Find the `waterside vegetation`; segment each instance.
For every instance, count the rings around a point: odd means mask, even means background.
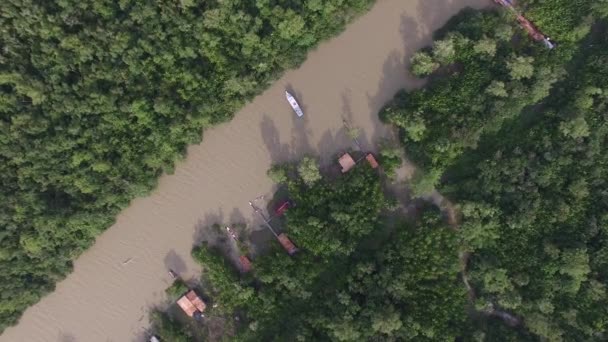
[[[307,52],[321,41],[339,32],[345,24],[370,7],[372,0],[352,0],[260,1],[236,0],[222,1],[190,0],[157,2],[93,0],[42,1],[17,0],[0,3],[0,223],[0,331],[16,322],[25,308],[37,301],[72,269],[72,260],[93,243],[96,236],[112,224],[115,216],[135,197],[148,193],[163,172],[171,173],[176,161],[183,156],[187,145],[200,142],[203,129],[230,119],[243,104],[264,89],[285,70],[302,63]]]
[[[430,78],[426,88],[398,93],[379,115],[398,128],[407,158],[418,168],[410,183],[413,197],[437,190],[455,204],[456,218],[447,221],[434,206],[426,205],[409,224],[382,191],[385,180],[367,166],[358,166],[343,176],[331,180],[319,173],[315,161],[309,158],[298,165],[274,167],[268,175],[285,186],[297,205],[286,213],[284,226],[302,252],[290,258],[279,248],[254,260],[254,273],[242,278],[225,268],[225,259],[205,257],[203,262],[209,282],[220,284],[226,312],[238,312],[244,323],[236,330],[235,341],[283,340],[348,341],[373,340],[562,341],[603,341],[608,327],[608,169],[606,109],[608,105],[608,39],[605,34],[608,2],[578,0],[518,1],[525,14],[558,44],[553,51],[529,38],[510,14],[500,11],[463,11],[436,34],[434,45],[412,56],[412,73]],[[388,149],[379,158],[389,161],[391,171],[398,151]]]

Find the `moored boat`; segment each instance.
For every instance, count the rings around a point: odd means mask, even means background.
[[[298,117],[302,117],[303,116],[303,112],[297,101],[294,96],[287,91],[285,91],[286,97],[289,103],[294,111],[297,115]]]

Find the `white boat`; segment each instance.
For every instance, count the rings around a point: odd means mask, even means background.
[[[286,91],[285,94],[288,101],[291,106],[296,114],[299,116],[297,117],[301,117],[303,116],[303,112],[301,108],[293,95]]]

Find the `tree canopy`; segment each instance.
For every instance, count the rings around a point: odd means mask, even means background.
[[[512,17],[492,12],[465,11],[437,34],[437,41],[455,40],[455,56],[449,60],[436,54],[445,55],[446,43],[434,44],[431,58],[438,65],[425,89],[399,93],[380,115],[400,128],[407,157],[421,169],[411,184],[415,194],[427,193],[434,187],[459,206],[461,215],[460,240],[462,252],[471,254],[466,265],[474,308],[480,313],[465,336],[478,339],[571,341],[576,340],[603,340],[608,326],[606,256],[608,252],[606,225],[607,133],[606,124],[608,59],[603,6],[594,1],[518,1],[527,17],[558,43],[552,51],[527,36]]]
[[[114,217],[132,198],[146,194],[162,172],[171,172],[187,145],[201,141],[202,129],[231,118],[238,108],[269,85],[284,70],[302,62],[307,51],[320,41],[340,31],[346,23],[370,6],[372,0],[247,1],[243,0],[134,1],[84,0],[43,1],[15,0],[0,3],[0,194],[0,330],[15,322],[25,308],[35,302],[71,269],[71,261],[93,242],[96,235],[112,224]]]
[[[608,105],[608,39],[605,33],[608,3],[582,0],[522,1],[517,2],[528,18],[559,43],[553,51],[528,37],[511,15],[495,11],[463,11],[436,34],[435,43],[412,56],[411,72],[430,77],[426,88],[401,92],[379,113],[384,120],[398,127],[407,158],[419,167],[409,185],[415,197],[436,189],[456,205],[457,222],[444,223],[436,209],[425,205],[411,224],[402,223],[404,216],[389,212],[389,200],[384,196],[382,181],[367,167],[359,166],[334,181],[318,177],[315,160],[307,160],[299,166],[274,167],[269,174],[284,185],[297,205],[286,213],[285,229],[302,251],[292,258],[279,249],[255,260],[254,277],[233,280],[241,287],[254,289],[249,300],[230,307],[244,313],[247,324],[238,331],[237,340],[334,341],[414,340],[513,341],[604,341],[608,325],[608,153],[608,130],[606,112]],[[385,148],[380,156],[393,170],[401,154]],[[221,260],[205,264],[211,268],[222,269]]]
[[[379,339],[384,340],[414,339],[432,341],[438,338],[449,339],[461,335],[467,318],[465,310],[466,292],[459,278],[458,237],[454,231],[445,229],[438,211],[429,207],[424,210],[424,215],[414,224],[389,224],[387,218],[387,200],[381,189],[381,178],[366,163],[333,181],[323,177],[309,186],[294,166],[287,183],[289,196],[297,205],[287,210],[284,222],[285,231],[301,251],[291,258],[275,243],[272,252],[254,259],[254,275],[235,278],[233,268],[226,268],[226,259],[214,254],[213,249],[204,246],[193,253],[205,268],[203,277],[210,282],[209,289],[220,303],[221,309],[208,312],[209,316],[240,312],[244,321],[234,340],[243,341],[281,341],[326,340],[345,341]],[[248,294],[247,300],[237,301],[244,293]]]

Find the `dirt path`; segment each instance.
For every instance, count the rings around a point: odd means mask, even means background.
[[[360,140],[365,149],[388,131],[377,119],[377,111],[399,88],[420,86],[421,82],[406,75],[405,62],[415,50],[429,43],[433,31],[443,25],[448,18],[465,6],[488,6],[489,0],[379,0],[374,8],[347,28],[340,36],[320,46],[299,69],[287,73],[268,90],[243,109],[233,121],[206,132],[203,143],[189,148],[188,157],[177,167],[174,175],[162,177],[157,190],[149,197],[138,199],[119,215],[116,224],[98,238],[96,244],[75,262],[75,270],[67,279],[58,284],[56,291],[26,311],[19,325],[5,331],[0,341],[140,341],[148,324],[148,309],[163,301],[163,291],[171,281],[166,268],[170,268],[186,278],[196,276],[198,268],[190,257],[191,246],[201,238],[200,228],[215,222],[237,222],[254,220],[247,201],[271,190],[272,184],[264,174],[271,163],[298,158],[306,153],[321,153],[327,162],[334,153],[349,146],[350,141],[343,132],[342,116],[363,130]],[[285,88],[292,90],[298,97],[306,114],[304,119],[296,119],[284,99],[283,92]]]
[[[464,285],[467,290],[467,294],[470,306],[469,309],[471,314],[481,314],[487,316],[493,316],[503,320],[504,323],[511,327],[515,327],[521,324],[522,320],[518,317],[508,312],[496,307],[493,303],[491,307],[476,312],[475,303],[477,296],[475,290],[470,283],[468,270],[469,262],[472,253],[468,251],[462,250],[459,253],[460,275]],[[439,207],[445,216],[450,229],[457,231],[460,229],[461,218],[457,207],[446,198],[438,192],[435,191],[426,198],[426,199]]]

